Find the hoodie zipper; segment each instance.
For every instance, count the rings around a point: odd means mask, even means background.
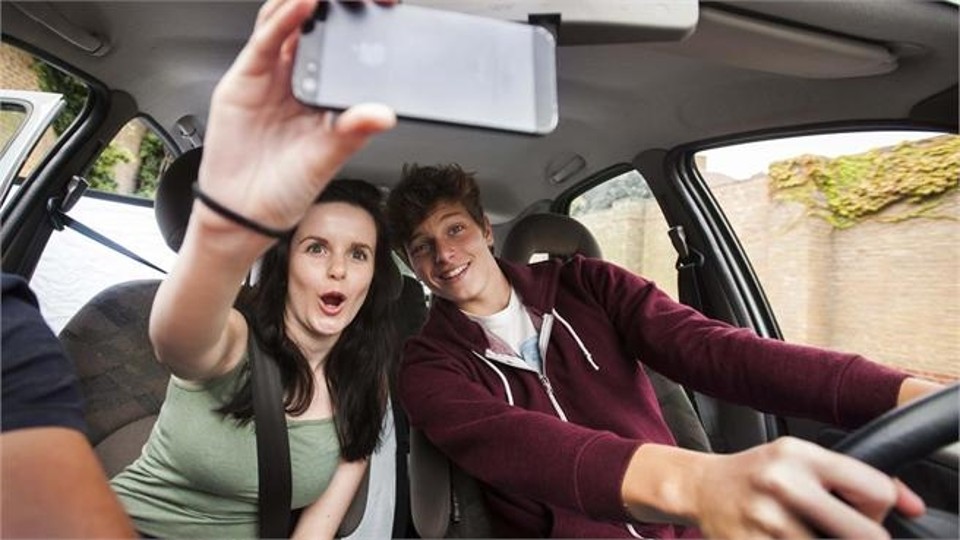
[[[539,375],[538,373],[540,381],[546,392],[556,412],[562,421],[567,422],[568,420],[566,415],[560,406],[557,400],[551,383],[548,377],[543,373]],[[544,361],[544,372],[546,371],[545,366],[545,358]]]
[[[545,314],[542,320],[538,343],[541,360],[541,364],[543,372],[538,374],[539,379],[546,392],[555,411],[561,420],[568,423],[568,418],[560,406],[551,383],[546,374],[547,370],[547,351],[550,337],[551,337],[554,319],[553,314]]]
[[[486,354],[481,354],[475,351],[471,351],[475,356],[486,364],[497,374],[500,379],[506,393],[509,405],[514,405],[513,398],[507,379],[500,369],[496,367],[497,363],[504,364],[510,367],[530,372],[536,374],[549,399],[552,406],[559,418],[566,422],[569,420],[557,401],[555,392],[549,379],[545,374],[546,370],[546,363],[545,358],[540,358],[543,363],[544,373],[540,373],[530,367],[521,359],[488,351]]]

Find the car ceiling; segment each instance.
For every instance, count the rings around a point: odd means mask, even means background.
[[[493,222],[509,220],[535,201],[552,198],[591,175],[617,162],[629,162],[638,152],[789,126],[864,120],[895,121],[907,118],[915,104],[958,84],[958,24],[956,8],[945,3],[897,0],[825,1],[724,2],[702,4],[697,30],[684,41],[665,43],[623,43],[558,47],[560,126],[549,136],[535,137],[404,121],[392,132],[375,141],[349,164],[344,174],[366,178],[388,187],[396,182],[402,163],[457,163],[477,172]],[[69,2],[40,3],[76,27],[105,38],[110,48],[100,57],[84,53],[26,15],[14,2],[2,2],[2,32],[62,60],[101,82],[134,96],[140,109],[153,117],[176,138],[175,121],[186,115],[194,115],[202,125],[213,86],[229,65],[249,33],[259,4],[251,2]],[[784,49],[747,39],[752,23],[768,29],[801,33],[800,43],[826,44],[825,52],[815,47]],[[868,53],[879,51],[892,63],[880,74],[864,76],[836,59],[860,60],[859,45]],[[560,186],[547,181],[547,171],[577,154],[587,166]],[[943,119],[944,127],[956,130],[956,117]],[[560,39],[563,44],[565,28],[561,22]],[[730,17],[747,25],[730,24]],[[845,43],[855,45],[849,55]]]

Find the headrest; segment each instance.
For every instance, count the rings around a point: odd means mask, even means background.
[[[163,174],[157,189],[154,208],[156,220],[167,245],[174,251],[179,251],[187,229],[194,199],[192,185],[197,181],[202,154],[202,146],[188,150],[176,158]],[[398,270],[389,282],[387,293],[394,299],[398,298],[403,290],[400,272]]]
[[[197,181],[202,152],[202,146],[187,151],[177,157],[164,173],[159,183],[156,194],[154,207],[156,220],[167,245],[174,251],[178,251],[182,243],[187,227],[193,203],[192,184]]]
[[[526,264],[535,253],[545,253],[552,257],[568,257],[578,254],[593,258],[602,258],[602,252],[599,245],[588,229],[578,221],[566,215],[550,213],[529,214],[522,218],[512,227],[504,241],[501,252],[502,259]]]

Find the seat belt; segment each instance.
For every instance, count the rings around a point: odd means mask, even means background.
[[[125,247],[72,218],[66,214],[78,201],[89,185],[86,179],[80,176],[75,176],[71,179],[65,198],[53,197],[47,200],[47,211],[53,227],[58,231],[63,231],[66,226],[110,249],[163,274],[168,273],[164,269],[144,259]]]
[[[248,322],[248,348],[250,354],[253,401],[259,479],[258,496],[259,538],[286,538],[290,536],[291,510],[291,467],[288,434],[283,399],[282,382],[278,365],[263,352],[254,336],[253,326]]]
[[[61,232],[66,226],[110,249],[163,274],[167,274],[167,271],[153,263],[150,262],[114,241],[72,218],[59,210],[53,210],[50,216],[54,224],[54,228]]]
[[[396,468],[394,519],[392,531],[392,538],[409,538],[410,494],[410,487],[408,467],[408,462],[410,451],[410,437],[408,420],[404,411],[396,401],[391,400],[396,437],[397,449],[395,462]]]
[[[704,256],[687,244],[684,231],[680,224],[669,229],[668,233],[672,243],[678,255],[675,267],[678,273],[678,293],[680,302],[695,309],[701,313],[704,313],[703,299],[697,269],[703,266]]]
[[[689,246],[686,240],[684,229],[680,224],[669,229],[668,235],[678,256],[675,266],[678,274],[678,291],[679,301],[705,315],[702,290],[702,286],[698,272],[698,268],[702,268],[705,260],[703,254]],[[710,413],[712,409],[706,398],[696,392],[684,387],[685,391],[698,414],[708,436],[718,433],[718,428],[714,415]]]

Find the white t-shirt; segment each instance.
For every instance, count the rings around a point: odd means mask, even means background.
[[[537,371],[542,373],[542,362],[539,349],[539,335],[528,312],[521,302],[515,290],[511,288],[510,299],[507,306],[499,312],[486,316],[475,315],[464,311],[465,316],[480,324],[489,335],[494,337],[504,345],[510,348],[511,352],[522,358]]]

